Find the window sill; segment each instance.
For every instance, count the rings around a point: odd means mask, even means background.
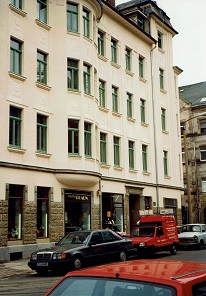
[[[92,43],[92,39],[89,37],[84,35],[83,38],[87,41],[91,43]]]
[[[36,22],[36,24],[45,29],[48,31],[52,28],[48,25],[44,23],[37,19],[35,20]]]
[[[120,65],[112,61],[109,63],[114,67],[118,69],[122,68],[121,67]]]
[[[71,94],[80,94],[82,93],[78,90],[76,90],[68,89],[68,93]]]
[[[8,146],[7,149],[11,152],[19,153],[20,154],[24,154],[26,151],[26,149],[24,149],[16,147]]]
[[[27,78],[19,74],[15,74],[15,73],[8,71],[10,72],[8,72],[10,77],[17,79],[21,81],[25,81]]]
[[[13,240],[9,240],[8,239],[7,246],[19,245],[23,245],[23,241],[19,239],[15,239]]]
[[[164,179],[171,179],[171,177],[167,175],[164,175]]]
[[[96,160],[91,156],[89,156],[85,155],[85,160],[91,161],[94,162]]]
[[[158,47],[158,51],[164,54],[165,52],[165,50],[161,49],[163,48]]]
[[[170,133],[168,131],[164,130],[162,130],[162,133],[168,135]]]
[[[78,37],[80,36],[80,33],[78,32],[67,31],[67,34],[72,35]]]
[[[143,82],[144,84],[145,82],[146,84],[147,80],[140,76],[139,77],[139,81]]]
[[[78,154],[68,154],[68,157],[73,157],[71,158],[75,157],[73,158],[79,158],[80,160],[81,156]]]
[[[48,238],[42,237],[44,238],[37,238],[36,242],[39,243],[49,243],[50,241],[50,239]]]
[[[120,117],[123,115],[117,112],[113,111],[112,111],[112,114],[115,116],[120,118]]]
[[[127,120],[134,123],[135,122],[137,121],[135,119],[131,117],[127,117]]]
[[[138,171],[139,170],[131,169],[130,167],[129,172],[134,174],[135,172],[135,175]]]
[[[108,61],[108,57],[107,59],[106,57],[99,54],[98,53],[98,58],[103,61],[106,62]]]
[[[141,125],[144,127],[148,127],[149,125],[149,124],[145,122],[141,122]]]
[[[51,154],[44,152],[36,151],[35,153],[38,157],[49,158],[51,157]]]
[[[104,112],[107,113],[109,112],[109,109],[106,108],[101,106],[98,106],[99,110]]]
[[[149,176],[152,174],[149,172],[143,172],[145,171],[141,172],[144,174],[142,175]]]
[[[15,5],[9,4],[10,9],[15,12],[24,17],[28,14],[19,8],[14,6]]]
[[[86,97],[93,100],[94,98],[94,96],[90,94],[85,93],[84,96],[85,94],[85,98]]]
[[[127,74],[132,77],[134,76],[134,73],[127,69],[125,69],[126,74]]]
[[[42,83],[38,82],[36,82],[36,86],[39,88],[49,91],[50,91],[52,87],[50,87]]]
[[[163,89],[160,89],[160,93],[161,92],[165,94],[167,93],[167,91]]]
[[[112,166],[107,164],[101,163],[100,163],[100,167],[107,169],[108,169]]]
[[[117,166],[113,166],[114,170],[122,171],[124,169],[121,167]]]

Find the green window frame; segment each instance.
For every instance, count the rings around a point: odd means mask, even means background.
[[[90,94],[91,92],[91,79],[90,68],[92,68],[88,65],[84,63],[83,66],[83,71],[84,87],[84,91],[86,94]]]
[[[128,142],[129,158],[129,168],[130,170],[134,170],[134,142],[129,140]]]
[[[11,4],[16,7],[22,10],[23,6],[22,4],[22,0],[11,0]]]
[[[143,172],[147,172],[148,171],[147,156],[148,158],[147,151],[147,145],[144,145],[143,143],[142,148],[142,162]]]
[[[107,164],[107,135],[104,133],[100,132],[100,162],[103,164]]]
[[[47,22],[47,0],[37,0],[37,7],[38,17],[37,15],[38,20],[46,24]]]
[[[112,38],[111,41],[111,61],[115,63],[117,63],[117,41],[116,40]]]
[[[160,85],[160,89],[164,89],[164,70],[160,68],[159,69],[159,75]]]
[[[140,112],[141,122],[145,123],[146,121],[146,103],[144,99],[140,99]]]
[[[47,152],[47,116],[45,116],[41,114],[37,114],[37,151],[42,152]]]
[[[73,2],[68,2],[67,5],[67,31],[72,32],[73,32],[77,33],[78,31],[78,4],[72,3]]]
[[[139,77],[144,78],[144,58],[141,56],[139,56]]]
[[[84,139],[85,155],[87,157],[92,157],[92,125],[90,123],[86,122],[84,122]]]
[[[125,56],[126,66],[126,70],[131,71],[131,50],[130,49],[126,47],[125,50]]]
[[[44,52],[37,51],[37,81],[44,84],[47,84],[47,54],[43,53]]]
[[[102,31],[98,30],[98,54],[102,56],[104,56],[104,33]]]
[[[10,71],[18,75],[22,75],[22,42],[19,41],[13,38],[11,38],[10,43]]]
[[[133,114],[132,110],[133,108],[132,109],[133,105],[132,107],[133,104],[132,95],[133,94],[127,93],[127,117],[128,117],[132,118]]]
[[[161,108],[161,117],[162,131],[166,131],[166,110],[163,108]]]
[[[144,17],[142,15],[138,14],[137,17],[137,23],[138,27],[140,27],[143,31],[144,29]]]
[[[113,137],[114,153],[114,166],[119,167],[120,165],[120,138],[115,136]]]
[[[68,119],[68,153],[72,155],[79,155],[79,121],[74,119]]]
[[[20,148],[21,146],[21,122],[22,124],[21,114],[22,110],[13,106],[10,106],[9,124],[9,146]]]
[[[89,38],[90,36],[90,13],[87,9],[83,8],[83,34],[84,36]]]
[[[99,104],[100,106],[105,108],[105,82],[101,80],[99,80]]]
[[[163,47],[163,35],[159,30],[158,32],[158,47],[162,49]]]
[[[78,91],[79,89],[79,61],[67,58],[67,87],[69,90],[73,90]]]
[[[112,86],[112,111],[116,113],[118,113],[118,88],[117,88],[114,86]]]
[[[163,162],[164,172],[164,176],[168,176],[168,151],[163,151]]]

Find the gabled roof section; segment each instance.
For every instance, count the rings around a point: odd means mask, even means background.
[[[197,106],[206,106],[206,81],[198,83],[179,87],[179,95],[183,100],[188,102],[191,103],[192,107]]]

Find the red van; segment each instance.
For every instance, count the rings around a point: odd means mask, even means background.
[[[153,215],[149,216],[142,216],[133,229],[129,237],[132,239],[133,246],[137,249],[138,255],[145,255],[152,254],[156,252],[164,251],[168,251],[172,254],[176,254],[177,248],[178,243],[179,243],[175,217],[172,215]]]

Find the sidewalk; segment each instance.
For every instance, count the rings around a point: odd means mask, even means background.
[[[1,263],[0,266],[0,279],[9,278],[7,277],[18,275],[31,274],[36,272],[32,270],[28,267],[27,262],[30,260],[28,259],[21,259],[19,260],[12,261]]]

